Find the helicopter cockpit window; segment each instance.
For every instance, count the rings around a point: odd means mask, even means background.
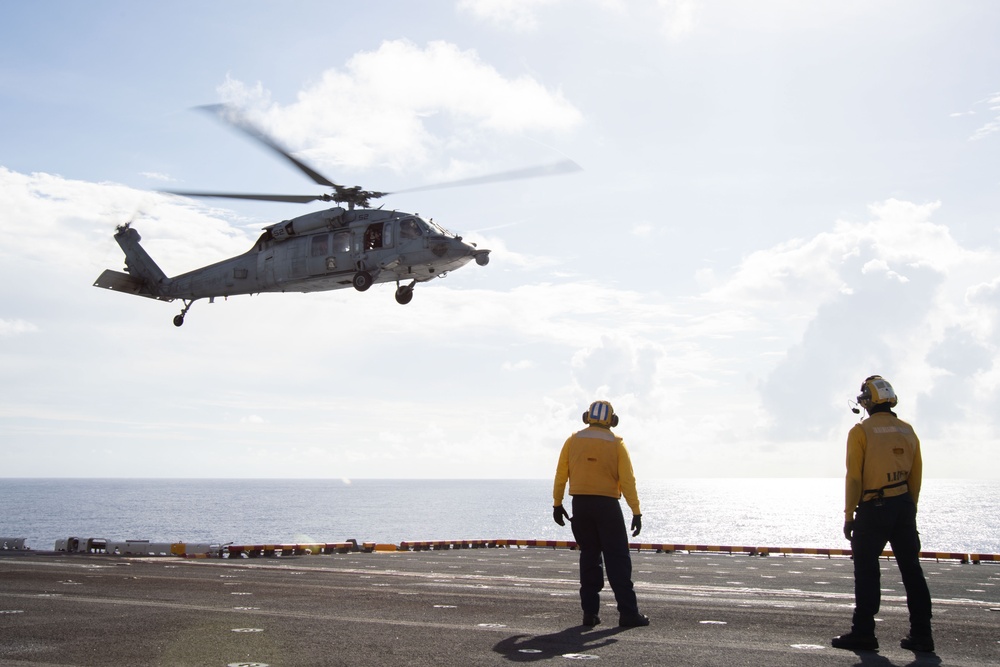
[[[384,223],[373,223],[367,227],[364,233],[364,246],[365,250],[371,250],[378,249],[383,247],[383,227]]]
[[[441,226],[436,223],[432,219],[428,221],[421,221],[428,226],[432,235],[436,235],[449,236],[450,234]]]
[[[329,234],[321,234],[312,237],[310,256],[315,257],[325,256],[329,254]]]
[[[421,227],[417,223],[415,219],[411,218],[403,219],[399,224],[399,235],[401,240],[407,240],[419,238],[422,233]]]

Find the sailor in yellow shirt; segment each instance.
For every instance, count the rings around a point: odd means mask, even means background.
[[[897,404],[897,397],[891,385],[879,375],[873,375],[865,379],[857,400],[870,416],[850,429],[847,443],[844,536],[851,541],[855,575],[855,607],[851,632],[832,639],[833,646],[850,650],[878,650],[878,642],[875,636],[875,617],[880,607],[880,556],[888,542],[900,571],[907,597],[910,633],[899,642],[902,648],[915,651],[934,651],[931,627],[931,597],[919,562],[920,542],[916,522],[917,503],[922,482],[922,462],[919,441],[911,425],[899,419],[891,409]]]
[[[616,597],[620,627],[636,627],[649,625],[649,618],[639,613],[631,576],[632,570],[627,533],[619,500],[623,494],[633,514],[631,526],[633,538],[641,531],[641,513],[631,461],[623,440],[610,431],[619,421],[608,401],[595,401],[582,416],[588,427],[571,435],[563,445],[555,473],[553,518],[560,525],[564,525],[564,518],[570,518],[572,531],[580,552],[580,594],[583,613],[583,625],[593,627],[600,623],[600,593],[604,584],[604,566],[607,570],[607,579]],[[562,504],[567,482],[572,500],[573,517],[569,517]]]

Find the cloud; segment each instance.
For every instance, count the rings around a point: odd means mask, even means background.
[[[987,104],[991,113],[997,114],[992,120],[977,128],[970,138],[970,140],[981,140],[999,131],[1000,131],[1000,92],[993,94],[981,103]]]
[[[583,116],[559,91],[550,89],[529,75],[507,77],[481,60],[476,53],[439,40],[422,48],[406,40],[385,41],[376,51],[358,53],[341,69],[326,70],[315,84],[300,92],[296,101],[286,105],[275,102],[260,82],[251,86],[230,78],[218,91],[224,101],[246,107],[251,117],[294,150],[301,150],[304,158],[338,166],[366,167],[384,165],[408,174],[436,162],[440,175],[457,179],[483,160],[482,152],[501,138],[532,132],[568,132],[582,124]]]
[[[661,12],[661,31],[670,38],[675,38],[693,31],[696,24],[696,19],[699,3],[692,0],[657,0],[658,7]]]
[[[979,303],[1000,305],[1000,277],[987,283],[982,283],[971,286],[966,293],[966,300],[970,303]]]
[[[999,308],[987,301],[975,310],[962,307],[966,293],[983,293],[982,284],[996,274],[1000,255],[996,250],[962,248],[943,225],[930,221],[938,204],[922,206],[891,200],[872,207],[873,219],[865,223],[838,223],[835,232],[812,240],[826,251],[812,256],[808,265],[802,250],[809,242],[791,251],[799,259],[789,262],[788,252],[768,253],[765,263],[782,270],[782,287],[772,294],[778,300],[784,299],[790,285],[807,283],[814,292],[813,306],[798,341],[787,349],[783,358],[760,385],[761,397],[769,414],[772,436],[788,438],[819,437],[839,427],[828,406],[844,404],[854,386],[870,373],[880,373],[893,381],[908,410],[916,409],[927,432],[936,434],[953,427],[960,420],[956,412],[931,411],[923,397],[935,395],[948,381],[941,374],[972,377],[996,369],[1000,348],[992,341]],[[962,399],[984,407],[1000,396],[983,376],[976,393]],[[795,419],[783,418],[792,410]]]
[[[535,12],[544,7],[556,4],[561,0],[459,0],[457,4],[458,10],[472,15],[479,20],[493,23],[501,27],[509,28],[517,32],[528,32],[536,30],[539,26],[539,21]]]
[[[38,326],[20,319],[7,320],[9,319],[0,319],[0,337],[13,336],[21,334],[34,332],[38,330]]]
[[[148,179],[163,182],[175,182],[175,179],[169,175],[157,172],[152,172],[144,171],[139,174],[143,176]]]
[[[651,237],[656,228],[649,222],[642,222],[637,224],[633,225],[631,232],[633,235],[642,238],[646,238]]]
[[[660,364],[666,357],[663,347],[648,339],[624,333],[618,334],[609,333],[602,335],[598,343],[579,350],[572,358],[573,374],[577,384],[583,389],[595,395],[634,396],[649,396],[657,391],[657,381],[660,376]]]
[[[591,0],[590,4],[605,16],[624,17],[630,21],[657,26],[661,34],[673,39],[694,30],[700,4],[695,0],[632,0],[625,2],[618,0]],[[545,9],[558,5],[578,13],[584,3],[580,0],[569,2],[565,0],[458,0],[457,10],[471,15],[477,20],[495,25],[500,29],[521,33],[530,33],[538,30],[543,22],[538,15]]]
[[[888,200],[872,206],[865,220],[833,222],[826,231],[751,252],[734,267],[715,267],[708,288],[676,297],[596,281],[580,275],[552,276],[550,267],[516,266],[516,281],[497,285],[504,262],[469,268],[423,287],[404,312],[393,302],[391,286],[376,286],[362,296],[350,289],[320,294],[270,294],[197,304],[182,331],[169,324],[176,306],[95,289],[90,285],[103,268],[120,268],[121,254],[111,237],[115,222],[139,207],[148,212],[135,222],[152,254],[170,274],[247,250],[250,241],[223,211],[118,186],[0,170],[1,281],[6,311],[0,331],[9,342],[0,377],[9,439],[64,454],[65,466],[100,466],[73,453],[89,449],[131,452],[128,474],[184,475],[187,465],[204,471],[238,458],[240,474],[255,476],[271,469],[306,475],[321,461],[325,474],[350,477],[418,474],[434,461],[434,474],[473,476],[478,469],[499,476],[548,475],[553,447],[594,398],[610,399],[621,414],[632,449],[662,475],[836,474],[842,464],[842,440],[851,418],[846,405],[864,376],[877,371],[890,379],[901,396],[901,412],[916,425],[931,453],[942,441],[953,447],[955,467],[997,443],[999,402],[1000,250],[964,247],[950,234],[940,205]],[[156,453],[169,442],[171,461]]]
[[[112,255],[117,246],[109,242],[116,226],[128,222],[140,222],[146,230],[156,229],[156,258],[171,275],[213,259],[247,249],[252,241],[241,230],[230,225],[234,218],[221,216],[222,210],[198,205],[180,198],[134,189],[114,183],[97,183],[68,179],[47,173],[21,174],[0,166],[0,210],[4,211],[0,229],[19,238],[19,244],[0,244],[0,257],[16,263],[29,261],[56,269],[75,268],[93,270],[93,258]]]

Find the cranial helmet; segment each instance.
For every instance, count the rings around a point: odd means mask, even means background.
[[[897,403],[897,397],[890,383],[878,375],[872,375],[865,379],[861,386],[861,392],[857,398],[857,402],[869,412],[874,405],[887,404],[893,408]]]
[[[614,412],[612,405],[606,401],[595,401],[590,406],[587,412],[583,412],[583,421],[585,424],[609,428],[617,426],[619,422],[618,416]]]

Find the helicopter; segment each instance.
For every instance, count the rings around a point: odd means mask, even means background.
[[[552,164],[412,188],[391,193],[336,184],[299,159],[248,120],[240,110],[229,105],[210,105],[198,108],[210,112],[290,162],[315,183],[333,190],[319,195],[251,194],[169,190],[162,193],[186,197],[207,197],[294,203],[335,202],[336,206],[265,226],[260,237],[246,253],[169,278],[140,245],[141,237],[130,221],[117,226],[114,238],[126,256],[124,272],[107,269],[96,279],[94,286],[168,302],[180,299],[184,307],[173,319],[174,326],[181,327],[194,301],[267,292],[317,292],[351,287],[362,293],[376,283],[396,282],[395,299],[402,306],[412,301],[415,284],[442,277],[474,260],[480,266],[488,265],[490,250],[481,248],[418,214],[370,207],[371,201],[393,194],[536,177],[581,170],[575,162],[567,159]]]

